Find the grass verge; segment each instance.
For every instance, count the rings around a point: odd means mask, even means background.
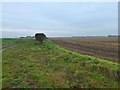
[[[45,43],[41,44],[35,44],[35,41],[32,39],[21,39],[19,42],[19,46],[13,47],[15,48],[10,48],[4,51],[2,57],[3,57],[2,61],[3,67],[2,84],[3,88],[118,88],[120,85],[118,77],[120,74],[119,66],[120,66],[118,63],[110,62],[92,57],[75,53],[64,49],[59,47],[59,46],[48,40]]]

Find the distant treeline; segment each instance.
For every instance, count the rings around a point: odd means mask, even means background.
[[[120,37],[120,35],[108,35],[108,37]]]
[[[27,36],[25,37],[19,37],[22,38],[35,38],[35,36]]]
[[[120,35],[109,35],[107,36],[77,36],[65,37],[56,37],[59,38],[82,38],[86,37],[89,38],[87,37],[91,38],[94,37],[92,38],[97,37],[120,37]],[[27,36],[25,37],[19,37],[22,38],[35,38],[35,36]],[[48,37],[51,38],[57,38],[55,37]]]
[[[72,36],[72,38],[96,38],[99,37],[97,38],[102,37],[120,37],[120,35],[109,35],[107,36]]]

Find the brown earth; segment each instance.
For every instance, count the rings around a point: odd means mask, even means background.
[[[118,60],[118,39],[116,38],[52,38],[51,40],[57,44],[61,47],[62,47],[69,50],[82,54],[93,56],[97,58],[103,59],[111,61],[113,61],[117,62]]]

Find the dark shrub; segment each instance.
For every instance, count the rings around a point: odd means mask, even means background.
[[[36,41],[38,41],[42,43],[47,39],[45,34],[43,33],[36,33],[35,35]]]

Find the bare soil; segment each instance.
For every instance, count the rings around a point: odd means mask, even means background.
[[[118,39],[116,38],[52,38],[51,40],[60,46],[66,49],[82,54],[93,56],[97,58],[104,59],[110,61],[116,61],[114,62],[118,61]]]

